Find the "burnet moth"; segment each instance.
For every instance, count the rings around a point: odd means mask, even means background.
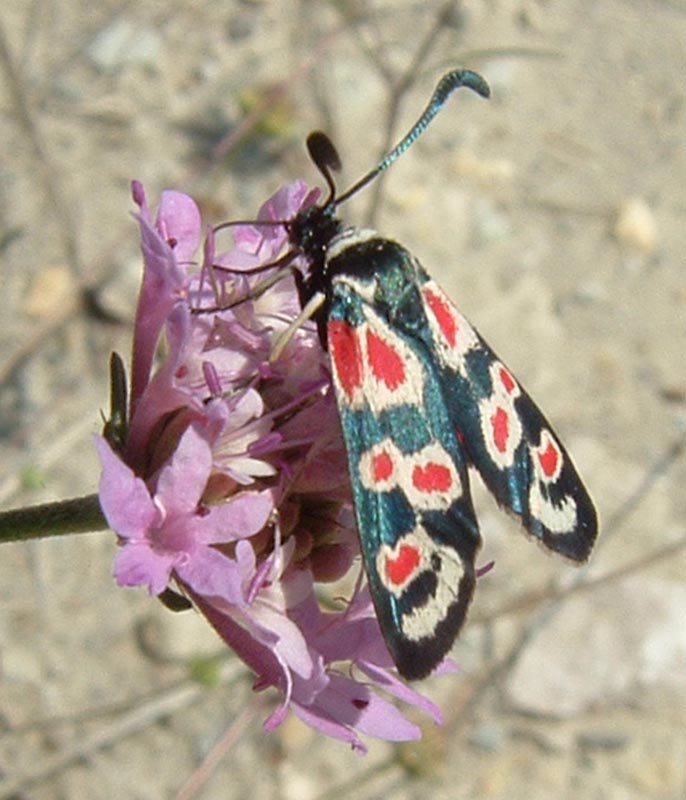
[[[425,677],[443,660],[464,622],[475,586],[475,558],[482,542],[470,494],[468,467],[475,467],[499,504],[518,517],[525,530],[547,548],[578,563],[587,560],[598,531],[595,508],[568,454],[541,412],[510,372],[406,248],[370,229],[346,226],[337,215],[337,207],[388,167],[418,138],[454,90],[464,86],[487,98],[491,91],[483,78],[470,70],[455,70],[442,77],[422,115],[404,138],[378,165],[338,197],[331,172],[341,166],[335,147],[322,132],[312,133],[307,142],[310,155],[326,182],[330,193],[323,203],[309,207],[285,223],[293,255],[303,256],[309,266],[300,286],[304,317],[316,320],[322,345],[328,350],[347,456],[363,559],[376,612],[387,645],[400,674],[411,680]]]

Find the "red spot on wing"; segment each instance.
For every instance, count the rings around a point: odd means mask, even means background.
[[[355,392],[361,387],[363,369],[361,349],[356,329],[351,326],[343,320],[333,320],[328,323],[327,332],[330,356],[339,384],[349,401],[353,399]]]
[[[393,474],[394,468],[393,462],[391,456],[385,451],[375,455],[372,460],[372,470],[373,480],[376,482],[387,482]]]
[[[392,392],[406,382],[406,371],[404,361],[397,351],[387,342],[373,332],[368,330],[367,335],[367,348],[369,359],[369,365],[373,374],[379,382],[383,382]]]
[[[431,462],[423,466],[415,466],[412,473],[412,484],[417,490],[428,493],[433,492],[445,492],[449,491],[452,485],[452,477],[449,468],[444,465],[433,462]]]
[[[420,553],[417,547],[407,544],[402,544],[399,549],[396,558],[391,558],[387,556],[385,568],[387,578],[391,583],[399,586],[404,584],[412,575],[420,564],[421,558]]]
[[[425,297],[443,335],[450,348],[456,346],[458,329],[457,321],[452,311],[448,302],[441,297],[426,289]]]
[[[509,415],[506,410],[499,406],[491,416],[490,420],[492,428],[494,445],[498,451],[502,453],[506,452],[510,433],[510,424]]]
[[[544,474],[549,478],[553,477],[557,472],[561,455],[553,440],[549,440],[546,448],[543,452],[538,454],[538,459]]]
[[[500,371],[500,380],[503,387],[508,394],[511,394],[516,387],[516,383],[513,377],[507,369],[501,366]]]

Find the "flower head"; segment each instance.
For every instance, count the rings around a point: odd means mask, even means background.
[[[144,586],[156,596],[173,584],[194,603],[220,635],[256,675],[255,689],[277,688],[283,700],[264,725],[269,730],[276,728],[290,709],[312,727],[365,751],[360,733],[390,740],[418,739],[420,732],[380,691],[418,707],[439,721],[438,709],[395,677],[367,589],[358,581],[350,599],[337,611],[323,611],[316,598],[315,585],[340,579],[353,568],[358,552],[346,459],[325,354],[310,322],[297,331],[275,364],[268,360],[276,338],[299,312],[298,294],[292,277],[281,279],[266,293],[252,292],[288,243],[284,225],[243,225],[235,227],[233,248],[217,253],[214,231],[208,230],[198,267],[194,266],[203,226],[194,200],[178,192],[164,192],[154,221],[142,185],[134,183],[144,269],[135,323],[130,414],[125,445],[97,440],[102,469],[100,504],[120,543],[113,574],[121,586]],[[316,201],[317,193],[299,181],[278,191],[260,210],[257,221],[287,220]],[[354,664],[364,683],[336,665]],[[246,271],[265,265],[264,275]]]

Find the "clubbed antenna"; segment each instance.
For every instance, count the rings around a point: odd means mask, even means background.
[[[478,74],[470,70],[462,70],[458,69],[448,73],[441,78],[427,106],[417,121],[399,143],[380,161],[378,165],[358,181],[342,195],[334,199],[333,182],[329,172],[324,170],[317,160],[313,159],[324,176],[331,192],[330,200],[337,206],[346,200],[366,185],[387,168],[408,149],[423,132],[441,109],[452,92],[459,88],[467,87],[486,99],[490,96],[490,89],[486,81]]]
[[[307,138],[306,143],[307,149],[311,159],[326,181],[329,192],[327,199],[324,204],[325,207],[334,200],[336,190],[335,185],[331,171],[339,171],[342,165],[340,157],[333,143],[327,135],[320,131],[314,131]]]

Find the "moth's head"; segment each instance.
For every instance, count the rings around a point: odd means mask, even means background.
[[[288,234],[290,243],[307,257],[311,261],[315,261],[319,255],[324,255],[329,243],[342,229],[342,222],[337,218],[335,206],[331,203],[326,203],[322,205],[313,205],[301,211],[287,225]]]
[[[324,179],[329,191],[327,198],[320,204],[316,204],[301,211],[287,226],[290,243],[304,254],[313,263],[324,257],[329,242],[342,230],[342,224],[336,215],[336,188],[332,173],[341,169],[341,159],[334,145],[326,134],[320,131],[315,131],[308,136],[306,144],[310,157]]]

